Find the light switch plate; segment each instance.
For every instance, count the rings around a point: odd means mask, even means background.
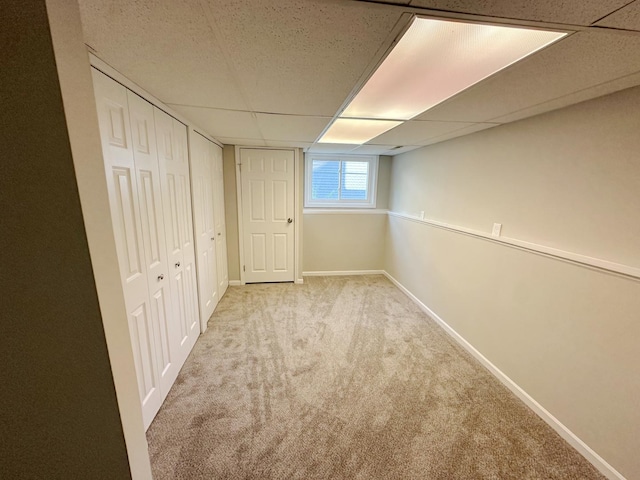
[[[502,224],[498,223],[494,223],[493,225],[492,234],[493,236],[498,237],[502,234],[501,233]]]

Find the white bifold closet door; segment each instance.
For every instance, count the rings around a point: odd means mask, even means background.
[[[145,428],[149,426],[161,405],[199,334],[198,311],[194,259],[186,135],[186,127],[99,71],[92,69],[113,228],[127,312]]]
[[[214,161],[210,145],[214,144],[196,132],[190,137],[191,153],[191,175],[193,191],[193,201],[196,250],[199,284],[198,283],[200,303],[201,325],[203,332],[219,300],[218,287],[218,265],[216,253],[216,237],[214,227]]]
[[[165,238],[165,229],[160,178],[154,122],[154,107],[148,102],[127,90],[135,168],[137,180],[144,256],[147,275],[151,311],[155,327],[156,361],[163,401],[176,378],[182,363],[179,358],[178,325],[172,313],[173,304],[170,286],[169,269]]]
[[[194,131],[191,137],[191,167],[193,191],[193,201],[199,286],[202,332],[207,328],[207,323],[220,299],[226,291],[228,284],[228,277],[223,177],[222,148]]]
[[[229,284],[228,273],[225,213],[224,188],[223,167],[223,152],[222,148],[215,144],[210,142],[210,147],[214,161],[213,166],[214,208],[214,212],[217,264],[218,292],[220,299],[224,294]]]
[[[169,274],[172,295],[173,313],[179,324],[179,357],[183,364],[200,334],[199,309],[197,302],[195,255],[193,235],[187,137],[187,127],[159,109],[154,106],[154,114],[158,148],[159,164],[164,212]]]

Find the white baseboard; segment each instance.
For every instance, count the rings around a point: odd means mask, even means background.
[[[352,271],[315,271],[303,272],[303,276],[336,276],[359,275],[376,275],[385,274],[385,270],[354,270]]]
[[[229,286],[241,286],[244,284],[239,280],[230,280],[229,282]],[[294,283],[299,284],[303,284],[304,282],[304,281],[301,277],[300,279],[296,279]]]
[[[459,344],[473,356],[502,383],[549,425],[576,450],[591,463],[605,476],[611,480],[625,480],[625,477],[616,470],[533,398],[490,361],[434,312],[422,302],[403,285],[387,272],[383,271],[384,275],[436,322]]]
[[[303,278],[299,278],[297,279],[296,279],[294,283],[297,284],[304,284],[304,280]]]

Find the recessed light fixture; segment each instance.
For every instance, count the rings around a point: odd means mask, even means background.
[[[395,121],[370,119],[337,118],[317,143],[355,144],[362,144],[378,136],[402,123],[401,121]]]
[[[348,129],[352,127],[345,119],[396,121],[394,125],[366,139],[363,143],[397,125],[418,115],[460,92],[567,35],[568,33],[511,26],[503,26],[415,17],[410,27],[358,93],[324,134],[318,142],[353,143],[353,137],[347,142],[339,139],[349,137]]]

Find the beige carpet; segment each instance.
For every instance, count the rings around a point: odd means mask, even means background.
[[[209,323],[209,330],[200,338],[147,434],[155,479],[601,479],[597,471],[451,339],[383,276],[355,277],[307,277],[304,285],[271,284],[230,287]]]

